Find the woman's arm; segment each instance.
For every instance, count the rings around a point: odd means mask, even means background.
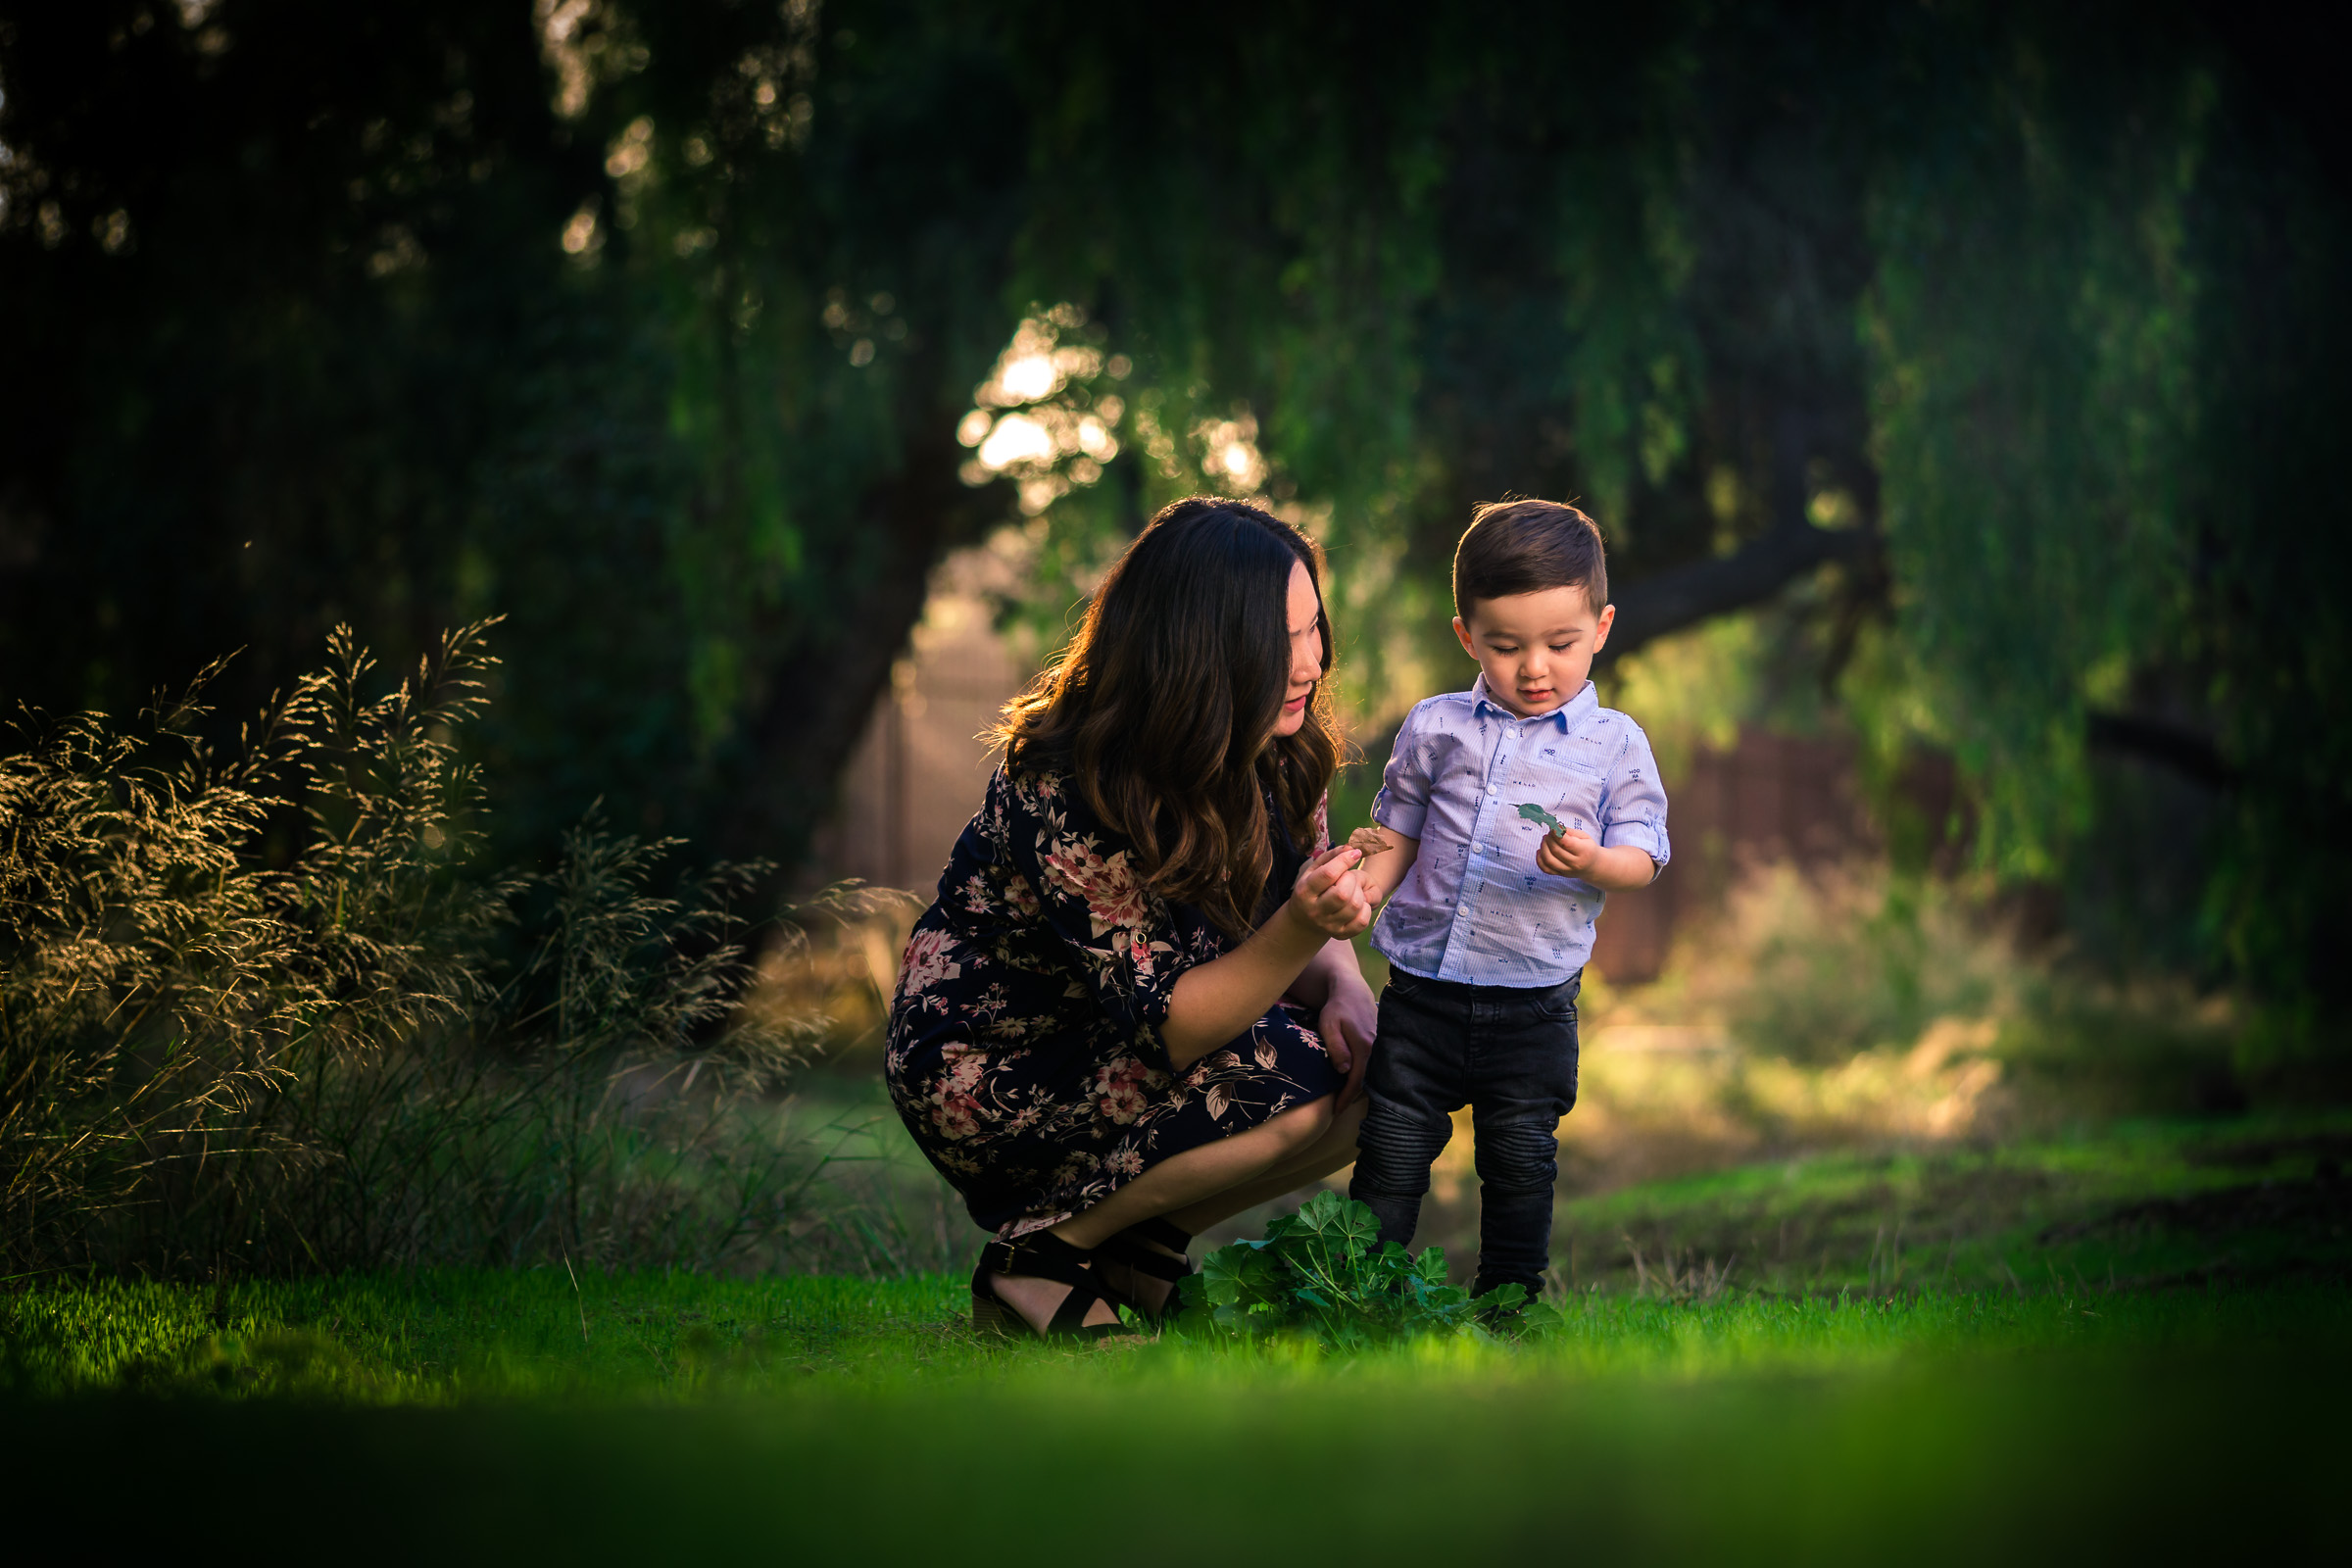
[[[1335,939],[1348,939],[1371,923],[1371,908],[1358,880],[1360,854],[1344,846],[1309,864],[1275,916],[1234,951],[1185,971],[1175,983],[1160,1035],[1172,1062],[1179,1070],[1232,1041],[1264,1015]]]
[[[1331,937],[1305,965],[1297,979],[1284,993],[1287,998],[1312,1009],[1320,1009],[1330,1001],[1334,993],[1351,982],[1368,990],[1352,942]]]

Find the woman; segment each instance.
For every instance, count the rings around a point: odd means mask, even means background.
[[[971,1281],[978,1325],[1091,1338],[1120,1331],[1115,1305],[1127,1299],[1155,1320],[1185,1272],[1184,1247],[1201,1228],[1349,1163],[1363,1107],[1356,1098],[1377,1013],[1348,940],[1371,921],[1352,849],[1328,850],[1326,795],[1340,754],[1323,681],[1333,660],[1313,543],[1263,511],[1197,498],[1163,510],[1106,577],[1070,648],[1005,713],[1004,758],[907,946],[890,1023],[886,1079],[913,1138],[984,1226],[997,1232]]]

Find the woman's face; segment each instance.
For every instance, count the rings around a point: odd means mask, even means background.
[[[1289,682],[1285,700],[1273,731],[1274,736],[1296,735],[1304,724],[1313,690],[1322,673],[1323,646],[1318,627],[1320,601],[1313,581],[1303,562],[1294,563],[1287,593],[1287,616],[1290,656]]]

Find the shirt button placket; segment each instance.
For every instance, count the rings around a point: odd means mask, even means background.
[[[1500,808],[1499,779],[1514,752],[1515,725],[1503,724],[1491,761],[1486,781],[1487,786],[1475,825],[1476,847],[1481,853],[1491,856],[1494,853],[1493,829]]]

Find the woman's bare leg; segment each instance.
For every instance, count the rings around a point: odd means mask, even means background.
[[[1166,1218],[1180,1229],[1195,1235],[1233,1215],[1295,1191],[1312,1181],[1352,1164],[1357,1152],[1356,1137],[1368,1105],[1361,1099],[1337,1116],[1326,1135],[1307,1151],[1250,1182],[1247,1182],[1166,1214]]]
[[[1360,1103],[1334,1117],[1331,1096],[1289,1109],[1246,1132],[1176,1154],[1150,1169],[1101,1202],[1051,1228],[1050,1233],[1085,1250],[1142,1219],[1206,1204],[1235,1189],[1256,1190],[1268,1180],[1331,1155],[1343,1146],[1348,1154],[1270,1191],[1277,1195],[1352,1157],[1355,1129],[1363,1117]],[[1070,1287],[1036,1277],[996,1274],[991,1276],[1000,1297],[1036,1326],[1051,1320]],[[1085,1320],[1088,1324],[1115,1321],[1115,1312],[1099,1302]],[[1223,1211],[1235,1212],[1264,1199],[1251,1197]]]
[[[1339,1113],[1323,1137],[1301,1153],[1279,1164],[1260,1176],[1163,1216],[1187,1234],[1197,1234],[1210,1225],[1255,1205],[1293,1192],[1315,1179],[1350,1164],[1356,1155],[1356,1135],[1366,1107],[1360,1103]],[[1107,1259],[1102,1264],[1111,1284],[1152,1313],[1157,1314],[1173,1292],[1173,1284],[1148,1272]],[[1146,1237],[1138,1244],[1175,1259],[1183,1253]]]
[[[1188,1206],[1244,1184],[1256,1182],[1321,1145],[1336,1124],[1330,1097],[1294,1107],[1248,1131],[1184,1152],[1162,1161],[1095,1205],[1053,1227],[1053,1233],[1075,1246],[1089,1249],[1138,1221]]]

